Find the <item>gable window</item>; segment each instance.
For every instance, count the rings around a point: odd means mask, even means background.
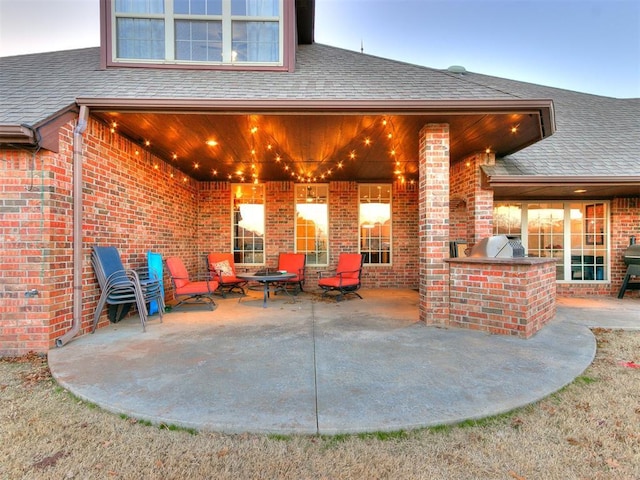
[[[360,253],[364,253],[364,264],[391,264],[391,185],[385,184],[364,184],[359,186],[359,235]]]
[[[113,62],[141,63],[229,65],[235,64],[254,65],[283,65],[283,0],[113,0],[112,4],[112,40]]]
[[[233,244],[234,262],[242,264],[264,264],[264,242],[265,220],[264,195],[264,186],[255,184],[232,184],[233,198],[232,221],[233,229],[232,240]]]
[[[494,234],[511,234],[520,236],[527,255],[531,257],[548,257],[556,259],[556,280],[573,282],[590,281],[609,281],[609,261],[608,202],[534,202],[508,203],[496,202],[494,206]]]
[[[306,265],[328,265],[328,206],[327,202],[328,192],[328,186],[323,184],[306,185],[302,184],[295,187],[296,208],[295,231],[295,252],[306,254]]]

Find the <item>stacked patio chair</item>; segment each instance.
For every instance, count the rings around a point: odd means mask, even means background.
[[[162,280],[147,269],[125,269],[116,246],[94,246],[92,250],[91,262],[100,286],[101,294],[95,311],[92,332],[95,332],[100,316],[105,305],[109,306],[109,317],[112,322],[117,322],[124,317],[132,304],[136,304],[143,330],[145,332],[148,315],[147,304],[153,301],[157,301],[159,314],[161,322],[165,306],[162,285]]]

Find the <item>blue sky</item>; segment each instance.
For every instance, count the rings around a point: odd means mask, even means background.
[[[359,52],[362,45],[365,53],[435,68],[446,68],[452,65],[461,65],[474,72],[613,97],[640,97],[640,0],[320,0],[316,0],[315,41]],[[92,46],[99,45],[99,0],[0,0],[0,56]]]

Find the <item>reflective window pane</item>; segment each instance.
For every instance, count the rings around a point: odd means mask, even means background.
[[[163,59],[165,51],[164,46],[164,22],[161,20],[143,19],[125,18],[118,18],[116,26],[117,44],[117,54],[118,58],[138,59]]]
[[[235,16],[248,16],[271,17],[279,15],[279,0],[231,0],[231,13]]]
[[[222,0],[174,0],[174,13],[181,15],[222,15]]]
[[[116,13],[125,13],[148,14],[160,14],[164,13],[164,0],[116,0],[115,5],[115,9]]]
[[[328,261],[328,207],[327,203],[328,187],[324,185],[296,185],[295,249],[296,253],[306,253],[306,265],[327,265]]]
[[[175,22],[176,46],[176,59],[181,60],[204,61],[218,62],[222,60],[222,24],[218,21],[201,21],[179,20]]]
[[[276,22],[252,22],[234,21],[232,28],[232,60],[239,62],[275,62],[279,60],[279,24]]]
[[[391,185],[359,185],[359,219],[360,253],[364,253],[364,264],[391,264]]]
[[[247,184],[237,184],[232,186],[233,196],[233,210],[232,214],[233,230],[233,244],[234,262],[242,264],[264,264],[264,237],[265,223],[264,190],[263,185]]]

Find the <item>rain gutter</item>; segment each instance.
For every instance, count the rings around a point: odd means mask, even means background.
[[[27,125],[0,125],[0,140],[2,143],[23,144],[28,144],[32,145],[36,143],[36,138],[33,129]]]
[[[473,113],[489,114],[494,113],[513,113],[536,114],[540,117],[542,139],[551,135],[556,131],[553,101],[548,99],[476,99],[444,100],[396,99],[374,100],[370,99],[356,100],[331,99],[327,100],[305,99],[214,99],[192,98],[99,98],[83,97],[77,99],[78,103],[99,111],[139,112],[144,111],[163,112],[253,113],[258,112],[283,114],[288,113],[342,113],[357,114],[377,112],[383,112],[387,114],[416,114],[463,115]]]
[[[640,185],[640,176],[554,176],[532,175],[490,175],[486,183],[491,187],[512,187],[535,186],[539,185],[546,186],[588,185],[607,186],[617,186]]]
[[[89,110],[85,105],[81,105],[76,126],[73,133],[73,315],[71,328],[64,334],[60,337],[56,339],[56,347],[62,347],[74,337],[76,336],[80,329],[82,321],[82,254],[83,250],[82,233],[82,213],[83,207],[82,188],[83,134],[87,127],[87,123],[89,114]]]

